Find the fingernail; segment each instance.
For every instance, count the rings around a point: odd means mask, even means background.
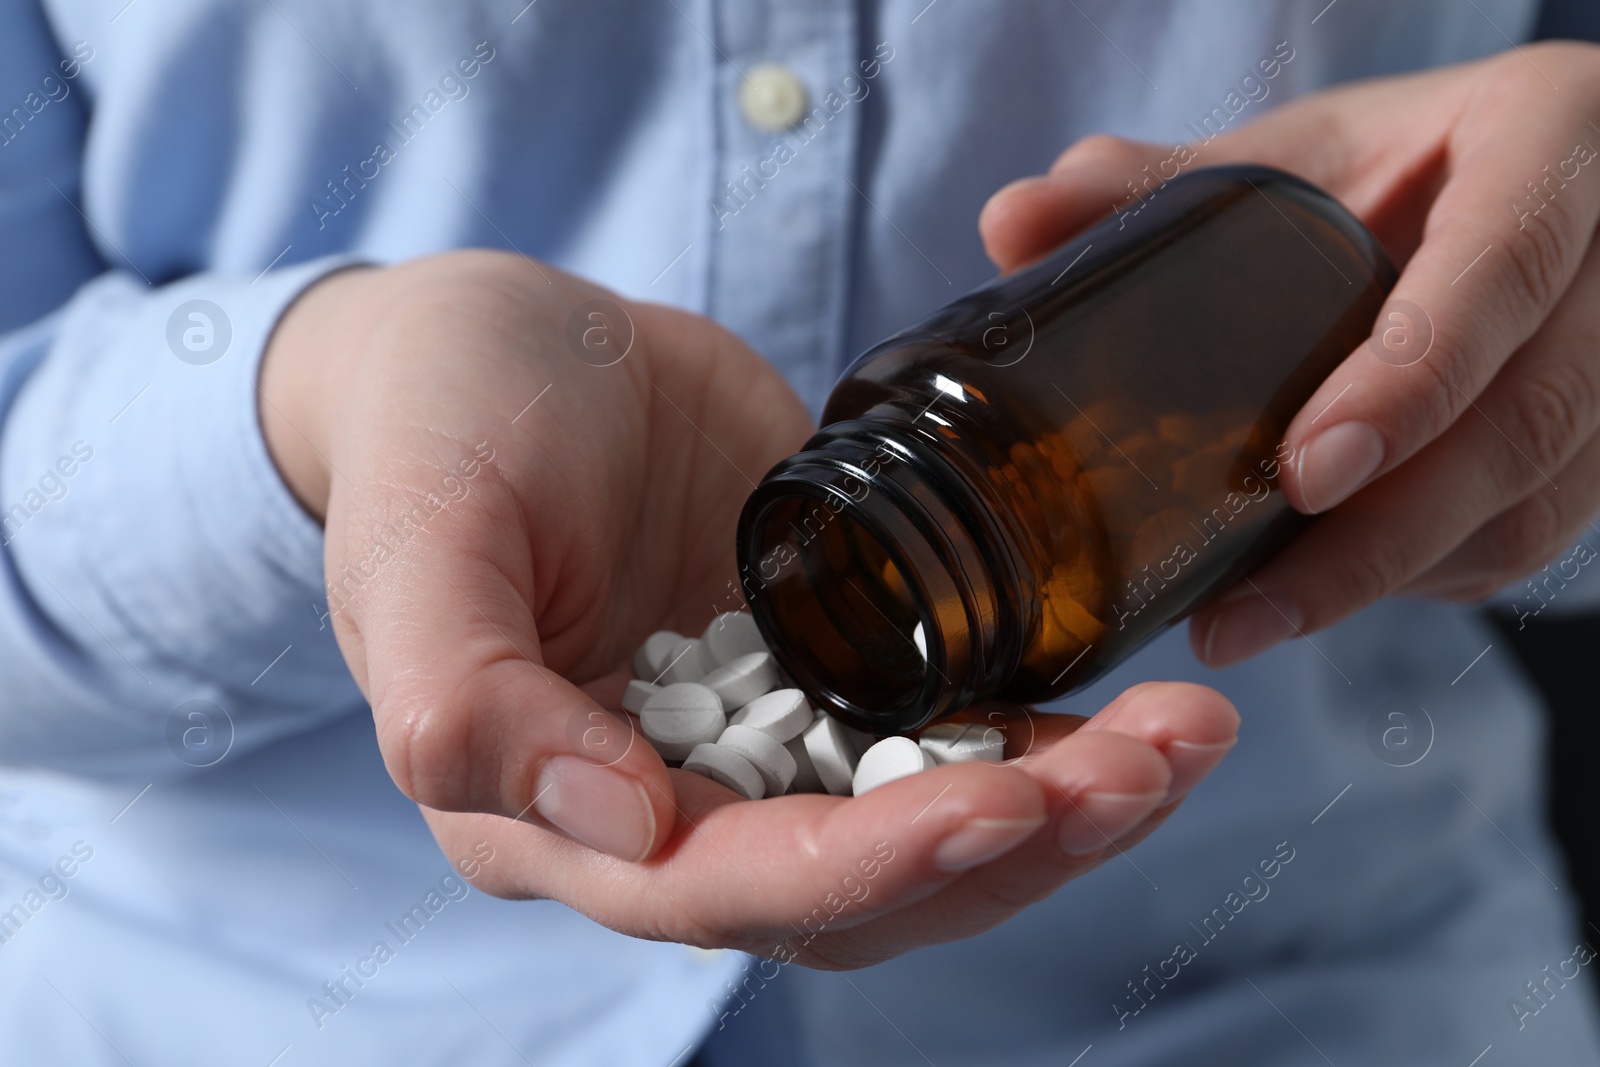
[[[1149,793],[1129,794],[1094,792],[1084,794],[1064,816],[1058,831],[1058,842],[1062,851],[1071,856],[1092,855],[1110,847],[1112,842],[1135,827],[1160,805],[1165,795],[1164,790]]]
[[[1379,467],[1384,457],[1384,444],[1380,435],[1370,425],[1360,422],[1346,422],[1326,430],[1303,447],[1297,462],[1296,472],[1301,495],[1309,511],[1318,513],[1336,506],[1362,486]]]
[[[655,837],[655,815],[641,782],[573,755],[557,755],[548,760],[537,781],[534,806],[539,815],[572,838],[592,848],[631,862],[644,859]]]
[[[1217,743],[1195,743],[1179,740],[1172,740],[1167,747],[1166,756],[1173,775],[1163,804],[1182,797],[1210,772],[1226,755],[1236,743],[1236,738]]]
[[[1259,593],[1252,598],[1241,598],[1220,612],[1212,623],[1206,638],[1203,659],[1209,667],[1222,667],[1246,659],[1300,632],[1303,626],[1303,617],[1291,603],[1271,600],[1267,595]]]
[[[1042,816],[1028,819],[1002,819],[978,818],[970,820],[943,840],[934,852],[933,861],[938,870],[952,873],[972,869],[998,857],[1016,847],[1038,830],[1045,820]]]

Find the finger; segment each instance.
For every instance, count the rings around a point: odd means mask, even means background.
[[[1543,591],[1528,598],[1530,607],[1535,610],[1577,576],[1580,568],[1593,560],[1600,534],[1592,522],[1600,505],[1600,436],[1588,441],[1572,462],[1552,477],[1559,489],[1546,486],[1494,517],[1439,563],[1401,588],[1402,594],[1468,602],[1481,600],[1549,564],[1553,574],[1536,579]]]
[[[1183,797],[1220,763],[1236,742],[1241,718],[1231,702],[1213,689],[1192,683],[1147,682],[1129,688],[1083,727],[1085,731],[1105,730],[1120,733],[1148,744],[1165,756],[1172,774],[1164,804]]]
[[[1160,753],[1142,742],[1110,732],[1072,735],[1054,747],[1050,761],[1053,788],[1071,790],[1051,796],[1052,815],[1024,843],[908,907],[872,916],[868,923],[839,924],[811,949],[821,965],[832,969],[862,966],[926,945],[973,936],[999,924],[1102,861],[1102,853],[1112,848],[1112,840],[1144,822],[1159,806],[1169,783],[1169,772]]]
[[[1001,729],[1006,735],[1006,757],[1021,764],[1032,764],[1064,738],[1076,732],[1106,730],[1132,737],[1151,745],[1166,757],[1173,775],[1166,800],[1181,798],[1217,764],[1235,744],[1240,716],[1230,703],[1212,689],[1188,683],[1140,682],[1121,693],[1091,719],[1071,714],[1038,712],[1014,706],[982,705],[965,710],[955,720],[982,723]]]
[[[364,644],[360,677],[372,705],[379,743],[388,771],[406,796],[431,809],[488,813],[537,821],[595,849],[633,861],[647,856],[664,840],[674,824],[665,768],[648,744],[635,743],[631,725],[545,666],[531,608],[534,598],[531,553],[507,549],[530,543],[516,504],[485,472],[474,495],[431,517],[425,530],[396,550],[399,555],[350,603],[345,619]],[[379,491],[395,498],[363,509],[366,514],[402,514],[410,502],[396,485],[429,484],[422,475],[398,475]]]
[[[1447,147],[1447,177],[1428,211],[1423,242],[1406,265],[1369,342],[1347,358],[1319,388],[1291,424],[1285,438],[1297,456],[1280,481],[1287,498],[1299,510],[1314,514],[1337,506],[1362,487],[1407,460],[1452,425],[1561,300],[1576,275],[1600,215],[1600,176],[1583,173],[1579,160],[1594,161],[1593,135],[1582,104],[1596,98],[1597,74],[1567,71],[1569,92],[1556,94],[1537,71],[1513,57],[1484,67],[1485,84],[1456,121]],[[1542,198],[1526,194],[1529,182],[1550,182]],[[1403,338],[1403,350],[1385,343]]]
[[[1098,133],[1077,141],[1058,158],[1047,176],[1022,178],[995,193],[980,212],[979,229],[987,254],[1002,270],[1011,271],[1044,254],[1110,212],[1116,204],[1132,196],[1136,179],[1144,180],[1143,168],[1155,166],[1172,152],[1172,148]]]
[[[1546,75],[1522,54],[1482,63],[1484,85],[1448,92],[1452,85],[1470,86],[1457,69],[1406,78],[1407,98],[1422,101],[1395,112],[1396,79],[1318,95],[1191,148],[1202,166],[1244,160],[1279,166],[1319,184],[1344,201],[1400,254],[1409,253],[1426,220],[1426,240],[1405,270],[1388,309],[1379,324],[1379,337],[1401,324],[1417,326],[1412,344],[1430,346],[1428,359],[1399,368],[1397,356],[1376,357],[1364,346],[1341,366],[1302,410],[1287,435],[1298,457],[1282,479],[1287,497],[1304,512],[1325,510],[1409,456],[1451,424],[1544,317],[1569,284],[1600,211],[1600,183],[1550,179],[1537,161],[1551,161],[1572,173],[1575,141],[1590,137],[1582,102],[1593,97],[1597,73],[1592,50],[1563,44],[1539,49],[1541,65],[1555,70],[1570,90],[1552,105]],[[1041,253],[1070,232],[1050,228],[1052,217],[1082,224],[1103,213],[1089,207],[1111,187],[1138,181],[1152,161],[1163,178],[1175,172],[1150,146],[1085,144],[1086,195],[1074,197],[1072,181],[1031,180],[997,195],[984,236],[1005,268]],[[1550,181],[1560,196],[1526,200],[1539,211],[1507,211],[1508,190],[1521,194],[1530,180]],[[1029,229],[1042,235],[1039,244],[1027,244]],[[1323,418],[1337,398],[1335,419]]]
[[[1039,784],[1013,767],[968,764],[946,766],[888,783],[862,796],[847,798],[801,794],[748,802],[700,776],[674,771],[676,818],[674,833],[657,855],[644,864],[621,864],[550,834],[489,817],[427,814],[448,853],[466,853],[471,840],[491,840],[507,862],[485,876],[479,887],[503,896],[540,896],[559,900],[612,928],[638,936],[772,953],[782,941],[819,924],[835,928],[864,921],[929,895],[967,869],[1019,844],[1044,824],[1046,806]]]
[[[1238,661],[1291,636],[1316,631],[1397,590],[1437,564],[1495,516],[1541,489],[1557,490],[1551,474],[1564,468],[1600,428],[1600,362],[1587,357],[1600,341],[1600,327],[1592,312],[1600,298],[1600,251],[1592,251],[1568,297],[1464,417],[1402,467],[1371,485],[1319,521],[1224,599],[1198,612],[1191,623],[1191,641],[1199,657],[1215,667]],[[1582,506],[1593,501],[1588,482],[1564,490]]]
[[[1058,741],[1076,731],[1088,719],[1079,715],[1042,713],[1033,708],[1011,702],[991,700],[964,708],[944,721],[980,725],[999,732],[1004,740],[1003,754],[1007,762],[1020,763],[1032,759]]]
[[[877,953],[899,953],[927,941],[928,931],[938,929],[941,940],[975,935],[993,926],[1109,859],[1115,859],[1157,828],[1178,804],[1171,797],[1177,784],[1160,748],[1139,738],[1143,734],[1167,743],[1230,744],[1238,719],[1232,705],[1219,694],[1202,686],[1174,683],[1150,683],[1126,691],[1079,730],[1027,765],[1028,772],[1044,785],[1051,804],[1051,821],[1021,846],[972,871],[928,899],[865,926],[844,930],[818,949],[838,962],[870,959]]]
[[[1120,205],[1158,193],[1164,182],[1196,168],[1246,162],[1276,167],[1299,176],[1328,191],[1377,232],[1393,253],[1408,253],[1416,244],[1413,204],[1431,198],[1429,164],[1437,162],[1452,103],[1435,91],[1449,76],[1444,72],[1430,72],[1376,84],[1358,85],[1319,93],[1229,128],[1222,119],[1204,125],[1204,135],[1181,145],[1164,145],[1101,134],[1087,136],[1064,151],[1046,175],[1021,179],[994,193],[980,215],[979,228],[992,261],[1008,272],[1042,255]],[[1396,114],[1392,96],[1401,90],[1410,100],[1432,102]],[[1369,114],[1383,121],[1351,120]]]

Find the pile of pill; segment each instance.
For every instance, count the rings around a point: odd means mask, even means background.
[[[748,612],[729,612],[716,616],[698,639],[663,630],[649,636],[633,657],[634,680],[629,682],[621,706],[639,717],[641,731],[666,762],[708,777],[750,801],[796,791],[852,795],[942,763],[1003,759],[1004,737],[998,729],[963,723],[941,723],[926,728],[917,740],[900,736],[876,738],[811,708],[802,691],[787,684]]]

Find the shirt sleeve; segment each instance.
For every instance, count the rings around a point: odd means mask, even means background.
[[[322,580],[322,532],[283,486],[259,428],[257,382],[261,355],[280,315],[308,285],[351,262],[337,256],[242,278],[202,272],[156,285],[102,243],[77,207],[85,124],[82,97],[68,75],[72,47],[56,43],[33,5],[21,3],[0,14],[0,100],[49,99],[22,124],[0,122],[0,762],[47,766],[82,773],[151,778],[181,773],[358,709],[362,701],[332,638]]]

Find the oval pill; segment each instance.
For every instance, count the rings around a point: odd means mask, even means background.
[[[624,710],[637,714],[641,712],[648,697],[663,687],[638,679],[630,680],[621,699],[621,706]]]
[[[765,794],[765,784],[762,777],[751,763],[736,751],[711,743],[704,743],[695,747],[684,762],[683,769],[709,778],[749,800],[760,800]]]
[[[802,692],[797,689],[777,689],[758,697],[741,707],[729,719],[729,725],[745,725],[761,730],[778,741],[785,743],[797,737],[814,721],[812,712]]]
[[[738,611],[723,613],[714,618],[701,636],[707,669],[726,664],[743,655],[769,651],[751,614],[747,612]]]
[[[645,700],[640,715],[641,730],[665,760],[684,760],[697,745],[715,742],[725,727],[726,721],[720,700],[714,691],[695,683],[679,683],[663,687]]]
[[[783,744],[785,748],[795,760],[797,767],[796,775],[790,785],[789,793],[820,793],[826,791],[812,761],[803,736],[798,735]]]
[[[653,683],[665,668],[679,642],[686,638],[672,631],[658,631],[650,635],[635,653],[632,662],[632,667],[635,677]]]
[[[830,795],[851,795],[858,755],[843,731],[844,727],[835,719],[824,715],[813,722],[802,735],[807,752],[823,786]]]
[[[740,656],[706,673],[699,681],[718,693],[726,708],[739,708],[777,687],[776,664],[767,652],[758,652]]]
[[[1001,762],[1004,757],[1005,735],[998,727],[972,723],[945,722],[930,726],[921,733],[918,742],[921,748],[939,764],[974,761]]]
[[[761,776],[767,795],[776,796],[784,793],[797,774],[797,766],[793,757],[781,743],[762,731],[748,726],[730,725],[723,730],[716,742],[717,747],[730,749],[745,758]]]
[[[648,679],[658,684],[667,685],[702,681],[706,674],[706,667],[703,660],[701,643],[696,639],[681,637],[673,648],[670,656],[656,678]]]
[[[886,737],[872,746],[861,756],[853,778],[853,788],[857,796],[896,779],[935,767],[933,759],[914,741],[906,737]]]

